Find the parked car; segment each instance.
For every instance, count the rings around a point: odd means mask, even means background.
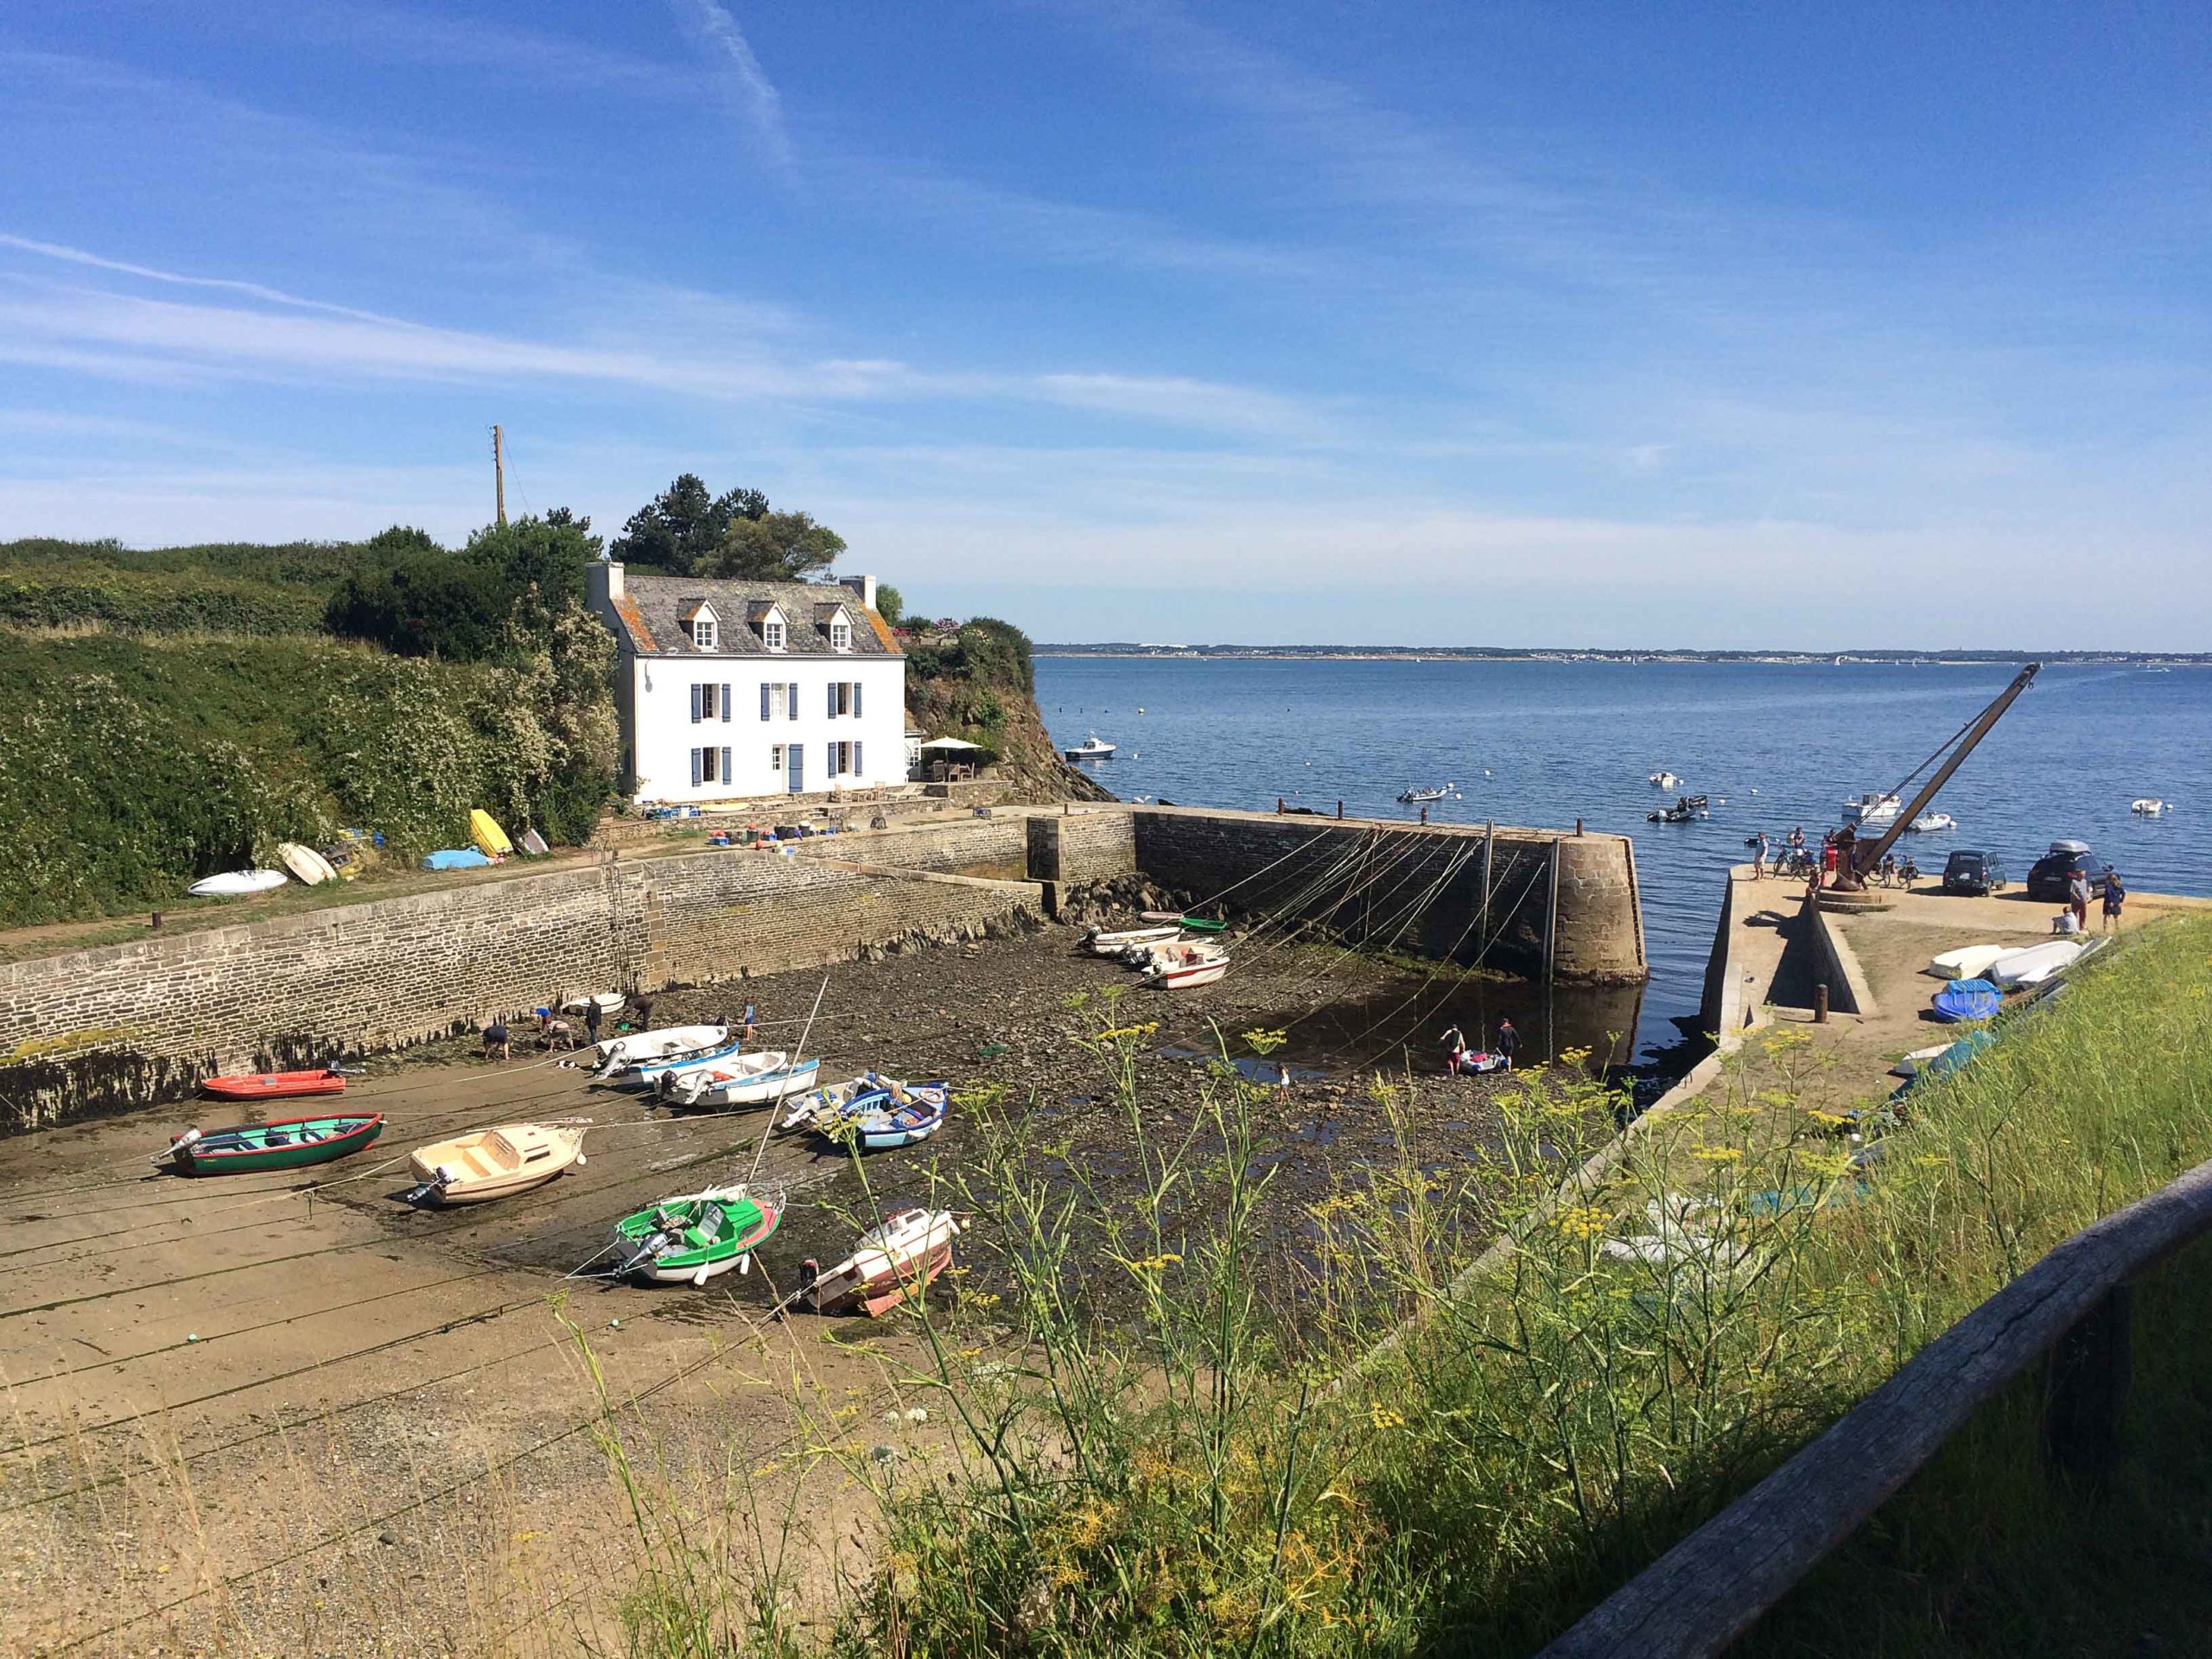
[[[2092,849],[2088,842],[2072,838],[2052,842],[2049,853],[2031,865],[2024,884],[2029,899],[2038,902],[2066,903],[2070,879],[2078,871],[2088,873],[2093,882],[2101,875],[2102,866],[2093,861]]]
[[[1942,874],[1941,889],[1943,893],[1975,896],[1986,895],[2002,889],[2003,872],[1986,851],[1962,849],[1951,851]]]

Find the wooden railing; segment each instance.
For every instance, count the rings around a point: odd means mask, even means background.
[[[1910,1360],[1884,1386],[1813,1442],[1546,1647],[1541,1659],[1686,1659],[1719,1653],[1875,1512],[1983,1405],[2047,1355],[2052,1362],[2044,1426],[2055,1462],[2068,1471],[2096,1471],[2114,1457],[2129,1372],[2130,1282],[2212,1228],[2212,1162],[2205,1162],[2161,1190],[2071,1236]]]

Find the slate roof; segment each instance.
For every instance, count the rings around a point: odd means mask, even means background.
[[[632,566],[624,571],[624,596],[616,605],[634,650],[642,654],[737,656],[833,654],[828,630],[836,610],[842,607],[852,625],[852,650],[837,655],[873,656],[900,655],[893,634],[879,616],[861,605],[857,594],[840,585],[677,577],[641,571]],[[711,652],[696,652],[682,624],[703,601],[710,604],[718,620],[717,644]],[[785,652],[769,653],[755,623],[771,601],[780,610],[787,626]]]

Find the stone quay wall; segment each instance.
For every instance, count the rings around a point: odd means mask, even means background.
[[[1149,878],[1238,914],[1301,917],[1319,934],[1374,950],[1397,951],[1540,978],[1548,965],[1558,978],[1595,982],[1637,982],[1649,975],[1631,848],[1626,837],[1495,826],[1419,826],[1384,820],[1342,820],[1294,815],[1140,808],[1133,812],[1137,867]]]
[[[1622,836],[1114,804],[999,810],[808,839],[781,853],[739,849],[626,857],[580,868],[512,868],[411,896],[335,903],[320,910],[0,964],[0,1134],[178,1096],[210,1072],[301,1067],[465,1032],[562,996],[606,989],[646,991],[842,961],[886,945],[970,938],[1038,925],[1065,887],[1134,873],[1241,916],[1297,916],[1322,938],[1529,976],[1629,984],[1646,976],[1632,851]]]
[[[0,964],[0,1133],[180,1096],[210,1072],[305,1066],[465,1032],[557,997],[598,989],[648,990],[840,961],[889,944],[967,938],[1033,925],[1042,914],[1039,887],[821,857],[719,850],[463,883],[449,889]]]

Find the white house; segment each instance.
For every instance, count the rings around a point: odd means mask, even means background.
[[[625,768],[637,801],[691,803],[902,783],[907,777],[904,657],[889,627],[874,611],[875,578],[869,575],[823,584],[677,577],[602,560],[589,566],[588,600],[619,642],[615,690]]]

